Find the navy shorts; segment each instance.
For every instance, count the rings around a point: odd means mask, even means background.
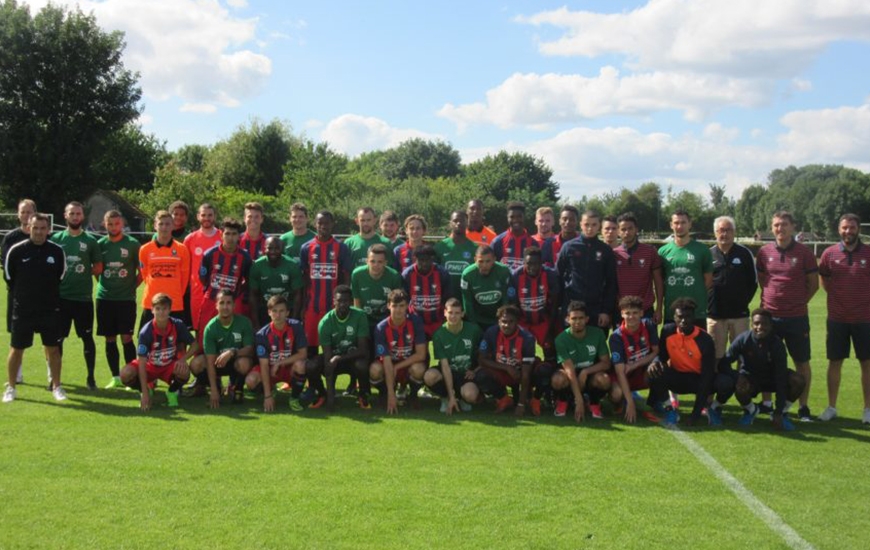
[[[859,361],[864,361],[870,359],[870,323],[844,323],[827,320],[826,350],[828,359],[836,362],[850,357],[850,342],[854,347],[856,356]]]
[[[102,336],[133,335],[136,320],[137,306],[135,301],[118,301],[97,299],[96,303],[97,335]]]
[[[60,313],[59,328],[61,337],[66,338],[69,334],[71,326],[75,326],[76,334],[79,338],[83,338],[92,334],[94,322],[94,303],[91,301],[82,301],[68,300],[62,298],[60,302]]]
[[[786,345],[789,354],[793,361],[797,363],[801,363],[808,362],[811,357],[810,328],[808,316],[801,316],[799,317],[773,317],[773,324],[774,332]]]
[[[18,349],[25,349],[32,346],[34,333],[40,333],[43,345],[49,347],[58,346],[61,339],[59,320],[59,313],[56,309],[48,312],[30,312],[26,315],[21,315],[16,310],[12,313],[11,336],[11,347]]]

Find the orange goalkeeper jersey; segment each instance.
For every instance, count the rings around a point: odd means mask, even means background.
[[[184,311],[183,297],[190,277],[190,259],[189,252],[183,244],[173,240],[167,245],[160,245],[155,239],[141,247],[139,252],[140,272],[145,285],[142,304],[144,309],[151,309],[151,301],[154,295],[161,292],[168,294],[172,300],[172,311]]]

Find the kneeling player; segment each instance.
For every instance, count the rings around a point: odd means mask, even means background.
[[[617,384],[611,392],[611,398],[617,407],[624,401],[625,405],[624,417],[627,422],[634,423],[637,415],[636,405],[632,396],[633,391],[649,388],[649,366],[657,357],[659,350],[659,341],[656,327],[651,319],[643,317],[643,300],[636,296],[623,296],[617,303],[623,320],[609,338],[609,344],[613,369],[610,376]],[[658,418],[648,411],[643,411],[643,416],[656,423]]]
[[[207,371],[210,390],[210,408],[219,408],[221,394],[219,387],[220,376],[229,376],[228,394],[234,402],[240,402],[243,398],[243,388],[242,383],[252,366],[253,346],[253,329],[250,321],[247,317],[234,314],[235,302],[235,292],[224,289],[217,292],[217,315],[205,327],[203,338],[204,354],[196,357],[189,366],[195,375]]]
[[[532,369],[536,361],[534,337],[527,331],[519,326],[520,311],[518,307],[513,305],[506,305],[499,308],[496,313],[497,324],[486,330],[480,345],[478,361],[480,366],[475,373],[474,382],[482,392],[493,396],[496,400],[496,413],[504,412],[518,399],[515,412],[519,416],[523,415],[527,403]],[[512,388],[513,398],[507,394],[507,386]]]
[[[453,411],[471,411],[471,404],[479,399],[479,391],[474,382],[474,370],[477,365],[477,353],[481,338],[481,329],[473,323],[463,321],[463,312],[460,300],[456,298],[449,298],[443,311],[447,322],[436,330],[432,339],[434,354],[438,366],[427,369],[424,376],[424,382],[432,391],[441,398],[441,412],[451,416]],[[457,403],[457,396],[462,397],[462,401]]]
[[[710,425],[721,425],[721,407],[733,393],[734,383],[731,377],[726,374],[717,373],[714,342],[710,335],[695,325],[695,315],[696,303],[691,298],[679,298],[673,302],[674,322],[664,326],[660,338],[659,361],[652,363],[650,371],[650,397],[663,405],[666,411],[665,425],[676,425],[679,419],[678,411],[670,404],[669,391],[681,394],[695,394],[696,398],[688,424],[694,424],[700,419],[703,408],[707,406],[708,396],[715,392],[716,397],[709,406],[707,414]]]
[[[555,340],[557,358],[561,366],[560,370],[552,374],[551,383],[556,399],[555,416],[566,416],[569,398],[573,395],[574,405],[574,418],[578,423],[585,416],[583,393],[589,395],[589,407],[593,418],[601,418],[600,398],[611,390],[612,382],[607,372],[611,366],[609,353],[604,332],[599,327],[589,326],[585,303],[573,300],[567,307],[567,320],[569,327],[558,335]]]
[[[264,396],[264,412],[274,411],[275,382],[284,382],[291,386],[290,408],[294,411],[301,411],[303,407],[299,398],[305,383],[306,373],[307,343],[301,323],[294,319],[289,319],[289,305],[287,299],[279,294],[271,297],[266,304],[271,322],[258,331],[255,337],[258,363],[245,378],[247,389],[254,390],[262,384]]]
[[[178,392],[190,376],[188,361],[198,352],[198,345],[188,330],[186,324],[178,319],[170,317],[172,306],[172,299],[166,293],[157,293],[152,299],[152,319],[143,326],[139,334],[137,358],[125,366],[120,372],[121,380],[127,387],[139,390],[141,394],[140,408],[147,412],[150,408],[150,384],[159,379],[170,385],[167,394],[168,406],[178,407]]]
[[[333,292],[333,308],[321,320],[318,326],[319,339],[323,352],[315,361],[318,377],[322,374],[326,377],[327,389],[327,406],[330,411],[334,410],[336,378],[338,374],[348,374],[357,379],[359,384],[358,402],[361,409],[371,409],[369,400],[371,389],[369,374],[369,332],[368,317],[364,311],[351,306],[353,299],[351,288],[346,285],[338,285]]]
[[[772,420],[775,428],[790,431],[795,428],[787,416],[787,412],[792,403],[802,394],[805,384],[803,376],[788,368],[788,358],[785,345],[773,332],[772,313],[763,309],[755,309],[751,315],[751,329],[741,334],[732,342],[720,363],[720,367],[730,367],[735,361],[739,363],[739,370],[732,374],[735,381],[735,396],[745,411],[739,422],[743,426],[751,425],[759,411],[759,407],[751,401],[760,392],[776,392],[776,401]]]
[[[372,384],[377,385],[383,396],[384,388],[387,396],[387,414],[397,414],[396,383],[408,382],[410,387],[409,401],[416,402],[417,392],[423,384],[423,376],[426,370],[425,361],[427,346],[422,320],[416,315],[408,313],[409,303],[408,294],[402,289],[393,289],[388,296],[388,308],[391,314],[377,325],[374,336],[376,360],[370,364],[370,377]]]

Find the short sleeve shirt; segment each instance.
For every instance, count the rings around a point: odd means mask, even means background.
[[[254,334],[250,320],[246,317],[239,315],[234,315],[232,321],[229,326],[222,325],[219,317],[214,317],[206,326],[203,338],[204,353],[208,355],[217,355],[227,350],[243,348],[254,344]]]
[[[76,236],[70,235],[67,229],[51,236],[50,240],[61,246],[65,251],[67,266],[65,275],[60,287],[60,298],[75,301],[92,301],[93,291],[93,282],[92,267],[102,261],[102,257],[97,239],[85,231]]]
[[[585,335],[582,339],[574,336],[569,328],[559,334],[555,340],[557,359],[561,364],[570,359],[576,369],[588,368],[598,362],[600,358],[609,356],[605,335],[602,330],[596,327],[587,326]]]
[[[477,353],[482,335],[480,328],[476,324],[469,322],[463,322],[462,327],[458,333],[454,334],[448,328],[447,324],[442,325],[434,333],[432,341],[435,360],[446,359],[452,371],[457,372],[461,374],[476,367],[477,361]]]

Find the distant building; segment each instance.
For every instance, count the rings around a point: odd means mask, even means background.
[[[105,232],[103,225],[103,219],[106,212],[114,209],[121,212],[127,223],[127,231],[135,233],[145,233],[149,216],[115,192],[107,190],[97,190],[84,201],[84,209],[87,215],[85,225],[89,231],[98,232]]]

